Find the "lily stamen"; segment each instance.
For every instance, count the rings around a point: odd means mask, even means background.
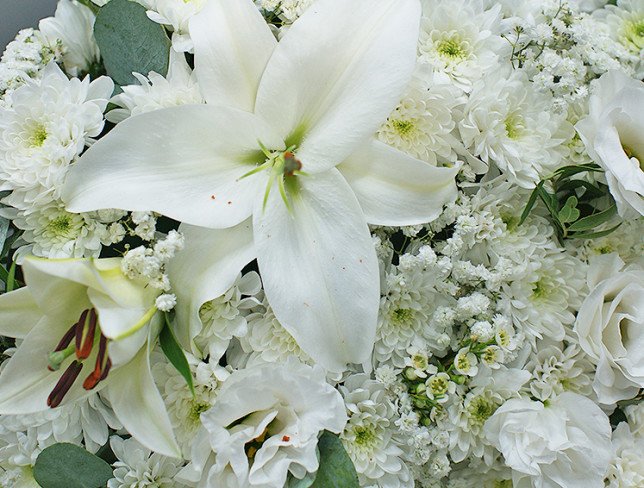
[[[101,334],[99,342],[99,349],[96,360],[94,369],[83,383],[83,388],[86,390],[90,390],[96,387],[96,385],[106,377],[111,366],[111,362],[108,357],[107,352],[107,338]]]
[[[48,397],[47,401],[47,405],[52,408],[58,407],[71,388],[81,371],[83,366],[81,362],[74,360],[68,367],[61,377]]]
[[[91,353],[95,339],[95,335],[97,323],[97,315],[94,309],[82,313],[76,332],[76,355],[79,360],[87,359]],[[83,315],[85,316],[85,320],[83,320]]]

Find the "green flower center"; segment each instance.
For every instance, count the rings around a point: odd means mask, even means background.
[[[42,124],[37,124],[33,130],[29,139],[29,145],[32,147],[42,147],[44,143],[48,136],[48,133],[46,129]]]
[[[542,277],[540,280],[532,284],[532,299],[546,299],[550,296],[553,291],[553,286],[550,280],[546,277]]]
[[[201,413],[205,412],[209,409],[211,405],[205,402],[200,402],[194,401],[191,406],[188,414],[191,421],[195,422],[199,422]]]
[[[435,376],[430,379],[429,384],[431,390],[434,395],[444,395],[448,390],[448,381],[443,377],[439,377]]]
[[[71,215],[59,215],[59,216],[50,221],[47,226],[48,231],[52,234],[59,237],[68,237],[72,233],[73,227],[73,223]]]
[[[456,361],[458,369],[463,371],[467,371],[470,369],[471,365],[469,358],[464,354],[458,356]]]
[[[413,122],[408,120],[402,120],[396,119],[391,121],[391,124],[394,130],[402,137],[408,136],[415,130],[415,126]]]
[[[468,410],[472,423],[480,426],[484,424],[486,420],[492,416],[498,407],[495,403],[483,397],[479,396],[473,399],[468,406]]]
[[[359,426],[354,429],[355,443],[362,448],[369,447],[373,445],[377,438],[375,430],[372,426]]]
[[[450,60],[459,60],[467,57],[467,52],[463,43],[456,35],[451,37],[445,38],[439,41],[436,47],[437,51],[441,57],[446,58]]]
[[[516,114],[512,114],[507,117],[505,121],[505,127],[506,133],[508,138],[514,140],[519,138],[524,133],[525,127],[522,117]]]
[[[409,309],[397,309],[392,312],[391,318],[395,325],[403,325],[409,323],[413,318],[413,310]]]
[[[644,18],[637,18],[625,23],[622,33],[623,42],[631,47],[633,50],[638,51],[644,47]]]

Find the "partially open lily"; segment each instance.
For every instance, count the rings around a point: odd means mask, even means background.
[[[0,375],[0,414],[24,414],[36,412],[74,401],[103,389],[120,421],[135,438],[148,447],[168,456],[179,456],[179,451],[163,401],[154,383],[150,370],[149,355],[162,325],[154,303],[158,291],[138,285],[121,274],[120,259],[74,259],[52,260],[27,258],[22,265],[27,286],[0,296],[0,334],[22,340],[17,350]]]
[[[342,371],[348,363],[366,362],[373,347],[379,299],[378,263],[367,224],[412,225],[431,221],[456,194],[454,178],[459,168],[437,168],[373,140],[372,136],[397,103],[414,70],[421,9],[418,0],[320,0],[314,3],[278,43],[251,0],[212,0],[191,20],[190,33],[194,42],[195,72],[207,105],[174,107],[128,118],[97,143],[72,167],[63,194],[70,210],[79,212],[114,207],[132,210],[153,210],[196,227],[183,226],[187,249],[176,258],[171,271],[179,301],[177,313],[180,322],[191,324],[182,340],[193,338],[199,330],[199,305],[226,291],[246,262],[257,257],[266,293],[277,318],[310,356],[329,370]]]

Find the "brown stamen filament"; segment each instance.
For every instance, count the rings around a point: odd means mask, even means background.
[[[47,399],[47,405],[52,408],[55,408],[60,405],[65,395],[68,393],[81,371],[83,366],[81,362],[74,360],[68,367],[62,375]]]

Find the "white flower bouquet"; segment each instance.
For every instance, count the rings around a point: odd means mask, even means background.
[[[0,60],[0,487],[399,488],[587,488],[644,486],[644,20],[644,0],[59,0],[55,16],[19,33]]]

